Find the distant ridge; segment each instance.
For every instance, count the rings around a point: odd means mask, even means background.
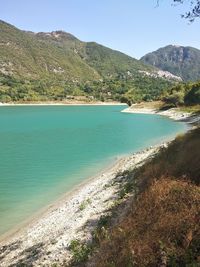
[[[151,53],[149,53],[142,57],[141,60],[144,63],[158,68],[162,70],[171,72],[175,75],[179,76],[185,81],[195,81],[200,79],[200,50],[197,49],[189,46],[186,47],[178,45],[169,45],[167,46],[159,49]]]

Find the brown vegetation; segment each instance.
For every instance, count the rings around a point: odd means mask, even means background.
[[[200,190],[199,186],[200,178],[200,129],[198,128],[183,136],[180,136],[166,148],[162,149],[158,155],[139,170],[134,178],[137,182],[138,193],[126,215],[120,223],[111,228],[107,229],[107,235],[99,240],[99,249],[86,266],[104,267],[159,266],[200,266],[200,229],[199,225],[200,213]],[[130,172],[130,179],[134,177]]]
[[[144,187],[150,184],[153,179],[158,179],[163,176],[172,176],[178,179],[184,180],[186,179],[191,181],[199,185],[200,181],[200,128],[191,131],[184,135],[178,135],[176,139],[166,148],[161,149],[160,153],[157,154],[155,158],[141,168],[136,175],[138,177],[138,181],[140,185],[140,189],[144,191]]]

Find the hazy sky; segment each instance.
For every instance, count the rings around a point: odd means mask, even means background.
[[[197,19],[194,23],[190,24],[185,20],[180,18],[180,14],[183,13],[186,7],[179,5],[175,7],[172,6],[172,0],[160,0],[159,7],[156,7],[158,0],[0,0],[0,19],[10,23],[21,29],[35,31],[44,31],[63,30],[71,33],[83,41],[94,41],[114,49],[119,50],[134,57],[139,58],[146,53],[169,44],[186,45],[195,47],[200,49],[200,19]]]

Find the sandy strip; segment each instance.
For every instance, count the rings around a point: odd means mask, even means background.
[[[22,229],[1,241],[0,244],[0,266],[2,267],[15,266],[20,263],[24,263],[27,266],[52,266],[53,262],[62,263],[64,259],[67,261],[70,259],[71,255],[68,247],[72,239],[89,240],[91,239],[91,233],[95,228],[98,220],[102,214],[105,214],[106,210],[113,204],[117,197],[117,193],[119,189],[119,184],[113,183],[117,173],[121,172],[125,170],[133,169],[142,164],[159,150],[159,146],[155,146],[150,148],[123,158],[116,162],[113,167],[112,167],[97,177],[89,181],[73,192],[57,202],[38,218],[27,225]],[[84,206],[83,210],[80,206]]]
[[[191,115],[191,113],[179,111],[177,108],[173,108],[163,111],[153,108],[137,107],[138,104],[133,104],[132,106],[125,109],[120,112],[128,113],[147,114],[155,114],[159,115],[166,116],[174,120],[180,121],[184,121],[188,123],[199,123],[200,121],[200,115]]]
[[[114,106],[126,106],[128,105],[124,103],[114,102],[97,102],[93,103],[81,102],[47,102],[42,102],[40,103],[0,103],[0,107],[9,106]]]

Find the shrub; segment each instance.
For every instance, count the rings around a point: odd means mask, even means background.
[[[91,245],[84,243],[81,242],[77,239],[73,240],[72,240],[69,246],[70,251],[71,251],[73,256],[73,260],[71,260],[77,263],[80,263],[85,261],[89,258],[88,257],[92,250]]]
[[[188,104],[200,104],[200,85],[197,85],[193,87],[185,96],[185,103]]]
[[[84,210],[87,206],[89,204],[91,204],[91,200],[89,199],[84,200],[81,204],[80,203],[79,210],[83,211],[81,210]]]
[[[173,93],[165,97],[164,100],[167,104],[171,104],[175,106],[176,108],[176,106],[184,104],[184,92],[173,92]]]

